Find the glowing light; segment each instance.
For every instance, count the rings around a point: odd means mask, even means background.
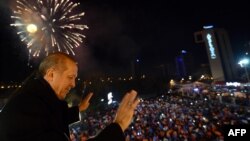
[[[16,27],[17,33],[22,41],[26,44],[30,54],[34,57],[38,56],[42,53],[46,53],[46,55],[51,52],[55,52],[57,51],[75,55],[74,48],[78,47],[82,44],[85,37],[82,33],[84,29],[88,29],[88,26],[83,24],[82,18],[85,13],[83,12],[79,12],[78,8],[80,4],[70,0],[17,0],[14,7],[12,8],[13,14],[11,17],[13,19],[13,23],[9,25]]]
[[[208,25],[210,26],[203,26],[203,29],[209,29],[213,28],[213,25]]]
[[[216,59],[216,55],[215,50],[213,43],[212,37],[211,34],[207,34],[206,38],[207,38],[210,52],[210,55],[211,59]]]
[[[28,24],[26,28],[29,33],[35,33],[37,30],[37,26],[34,24]]]
[[[181,51],[182,54],[186,54],[188,52],[185,50],[181,50]]]
[[[235,86],[236,87],[241,85],[241,83],[237,82],[226,82],[226,86]]]
[[[247,65],[249,64],[249,60],[250,59],[246,58],[241,60],[237,63],[242,67],[244,67],[247,79],[248,82],[250,82],[249,73],[248,75]]]
[[[189,76],[189,80],[192,80],[192,76]]]
[[[242,67],[245,67],[243,66],[249,64],[249,59],[243,59],[241,60],[240,60],[238,64]]]
[[[114,101],[112,100],[113,98],[112,92],[109,92],[107,96],[108,100],[108,104],[110,104]]]

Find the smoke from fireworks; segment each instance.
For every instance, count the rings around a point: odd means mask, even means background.
[[[82,34],[83,30],[88,28],[87,25],[81,24],[81,20],[84,15],[84,12],[79,12],[77,8],[79,5],[79,3],[75,3],[69,0],[17,0],[15,6],[13,9],[13,14],[11,17],[15,21],[10,25],[15,26],[18,30],[17,34],[20,36],[21,40],[26,43],[28,49],[30,54],[34,56],[39,56],[40,53],[45,52],[46,54],[57,51],[75,55],[73,49],[78,46],[82,43],[85,36]]]

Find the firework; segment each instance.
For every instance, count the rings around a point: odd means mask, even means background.
[[[12,11],[13,11],[13,15],[10,17],[15,21],[10,25],[16,27],[18,31],[17,32],[23,42],[27,45],[30,55],[35,56],[39,56],[39,54],[43,52],[47,54],[51,52],[59,51],[75,55],[74,48],[79,47],[83,41],[85,37],[82,33],[84,29],[88,29],[87,25],[81,24],[83,15],[84,17],[84,12],[79,12],[79,8],[80,3],[75,3],[69,0],[17,0],[15,6]]]

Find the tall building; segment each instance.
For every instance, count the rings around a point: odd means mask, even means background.
[[[191,75],[194,71],[194,65],[193,58],[191,53],[186,51],[187,50],[181,50],[181,51],[180,55],[175,58],[176,69],[176,73],[177,77],[181,78],[185,78]]]
[[[176,56],[176,74],[179,78],[183,78],[186,77],[187,73],[186,75],[186,69],[183,57],[182,56],[178,56],[177,58]]]
[[[195,41],[197,43],[204,43],[206,48],[211,72],[214,80],[217,81],[233,81],[235,80],[237,75],[235,67],[236,63],[235,63],[232,51],[231,46],[227,32],[224,29],[220,28],[214,28],[211,26],[204,26],[203,30],[194,33]]]

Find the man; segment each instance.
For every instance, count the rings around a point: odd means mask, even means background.
[[[18,90],[14,94],[2,110],[0,122],[0,141],[14,141],[23,140],[27,141],[31,140],[56,141],[60,141],[69,140],[69,132],[68,125],[79,120],[79,112],[86,110],[89,104],[89,101],[93,94],[91,92],[77,107],[68,108],[67,104],[64,99],[71,88],[75,88],[75,80],[77,76],[78,67],[75,60],[66,54],[57,52],[49,55],[43,60],[39,66],[39,75],[32,77]],[[118,109],[113,123],[108,126],[94,138],[88,140],[108,141],[124,141],[125,139],[123,132],[129,125],[133,116],[135,109],[139,102],[136,96],[138,94],[133,90],[126,94],[122,100]]]

